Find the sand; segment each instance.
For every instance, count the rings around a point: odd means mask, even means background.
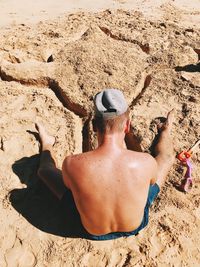
[[[177,111],[173,130],[174,142],[176,153],[188,148],[200,137],[200,31],[198,21],[200,21],[200,1],[141,1],[102,1],[97,4],[91,1],[55,1],[49,1],[48,5],[35,1],[29,6],[22,1],[0,1],[1,14],[0,23],[0,141],[0,163],[1,167],[0,192],[0,219],[1,223],[0,240],[0,266],[17,267],[59,267],[84,266],[88,267],[163,266],[200,266],[200,241],[199,237],[200,225],[200,152],[199,148],[192,157],[194,185],[190,193],[183,193],[179,189],[184,170],[176,160],[165,185],[151,209],[150,224],[137,236],[110,241],[96,242],[78,238],[64,237],[61,209],[58,202],[38,179],[37,170],[39,159],[39,144],[34,124],[37,120],[43,122],[50,134],[56,136],[55,152],[60,168],[64,156],[81,152],[96,145],[96,138],[91,129],[92,96],[104,87],[116,87],[123,90],[131,110],[131,116],[135,132],[141,140],[144,151],[148,151],[156,133],[156,118],[165,117],[168,111],[173,108]]]

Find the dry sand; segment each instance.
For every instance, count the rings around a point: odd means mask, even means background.
[[[49,1],[48,5],[35,1],[30,6],[22,1],[16,3],[12,0],[0,1],[1,14],[0,51],[0,162],[1,166],[0,193],[0,219],[1,223],[0,240],[0,266],[17,267],[59,267],[84,266],[88,267],[163,266],[200,266],[200,241],[199,237],[200,227],[200,155],[199,150],[192,156],[194,184],[191,193],[185,194],[178,189],[183,173],[183,168],[176,162],[161,193],[151,209],[150,222],[147,228],[136,237],[122,238],[114,241],[94,242],[78,238],[63,237],[62,217],[58,202],[38,179],[36,173],[39,160],[39,146],[34,127],[34,121],[42,121],[50,133],[56,136],[55,152],[60,167],[64,155],[80,152],[88,147],[88,137],[91,136],[93,148],[96,142],[91,130],[90,114],[92,105],[92,96],[104,87],[117,87],[123,90],[130,106],[135,131],[142,140],[143,149],[147,151],[156,133],[155,118],[165,116],[170,109],[175,108],[177,116],[173,131],[176,152],[186,149],[200,137],[200,31],[198,22],[200,18],[200,1],[190,1],[139,1],[102,1],[98,5],[91,1],[72,1],[67,4],[63,1]],[[152,81],[148,86],[144,86],[147,81],[150,76]],[[94,14],[85,11],[97,11],[110,8]],[[79,7],[85,10],[75,13]]]

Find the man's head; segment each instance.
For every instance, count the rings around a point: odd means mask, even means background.
[[[94,130],[99,132],[102,134],[106,133],[123,132],[128,132],[130,127],[130,125],[128,105],[123,94],[120,90],[116,89],[106,89],[96,95],[94,99],[95,113],[95,117],[93,122]]]

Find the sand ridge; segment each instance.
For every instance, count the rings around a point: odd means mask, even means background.
[[[97,14],[82,12],[46,22],[41,22],[35,26],[21,25],[3,29],[0,35],[0,95],[1,99],[0,114],[0,160],[2,168],[0,197],[1,201],[0,263],[1,266],[152,266],[198,266],[200,262],[198,233],[200,225],[199,194],[200,182],[198,178],[200,158],[199,153],[194,154],[193,159],[195,184],[190,194],[181,193],[176,186],[180,183],[183,171],[178,162],[174,165],[167,182],[151,210],[149,226],[136,237],[124,238],[118,240],[105,242],[92,242],[87,240],[63,237],[63,227],[57,201],[38,179],[37,172],[39,147],[34,127],[34,121],[43,121],[49,132],[56,136],[55,152],[60,167],[64,155],[80,152],[89,146],[95,147],[96,140],[91,131],[91,114],[92,96],[103,87],[117,87],[123,90],[130,106],[134,130],[141,139],[144,150],[149,151],[149,147],[156,133],[154,119],[165,115],[171,108],[175,108],[177,116],[173,131],[176,152],[187,148],[199,138],[200,128],[199,91],[200,87],[199,64],[200,33],[198,29],[184,27],[168,21],[149,21],[139,12],[125,11],[121,10],[115,11],[107,10]],[[93,137],[89,143],[89,135]]]

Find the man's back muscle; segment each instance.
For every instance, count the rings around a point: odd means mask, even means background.
[[[63,173],[64,181],[67,186],[72,192],[78,210],[80,214],[83,225],[89,233],[99,235],[105,234],[111,232],[131,231],[135,229],[140,225],[143,215],[151,178],[156,173],[151,163],[155,164],[153,158],[147,154],[134,152],[124,149],[119,149],[112,151],[103,148],[99,148],[93,151],[73,156],[66,158],[63,164]]]

